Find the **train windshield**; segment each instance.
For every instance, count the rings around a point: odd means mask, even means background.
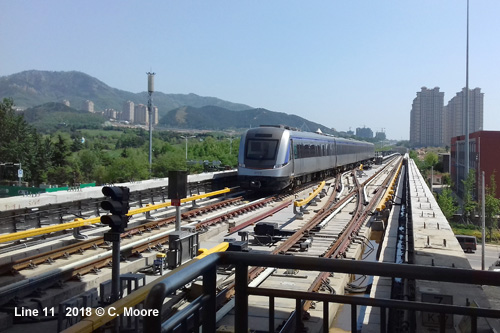
[[[279,140],[268,140],[250,139],[247,141],[246,154],[246,159],[263,160],[274,160],[276,156],[276,153],[278,145]]]

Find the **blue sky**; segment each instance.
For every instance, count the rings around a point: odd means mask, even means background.
[[[445,104],[465,86],[466,0],[374,0],[284,1],[280,0],[230,1],[216,0],[194,1],[134,1],[0,0],[0,77],[30,69],[60,71],[76,70],[84,72],[115,88],[135,92],[145,91],[147,87],[146,71],[156,71],[155,90],[167,93],[193,93],[297,115],[338,130],[347,130],[365,126],[375,131],[385,130],[388,139],[408,139],[411,103],[422,86],[432,88],[439,86],[445,94]],[[484,130],[500,130],[500,0],[470,0],[470,88],[480,87],[484,93]]]

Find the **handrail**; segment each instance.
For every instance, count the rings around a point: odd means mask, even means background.
[[[124,308],[128,308],[136,306],[145,300],[148,294],[155,285],[165,279],[166,279],[193,264],[203,258],[213,253],[224,251],[228,248],[229,244],[230,243],[224,242],[208,250],[206,250],[191,261],[182,265],[168,273],[160,277],[153,282],[131,293],[125,297],[112,304],[111,304],[104,309],[104,315],[100,315],[94,314],[81,320],[81,321],[61,332],[64,333],[90,333],[98,329],[107,323],[115,319],[116,317],[124,312]],[[116,316],[108,315],[111,313],[116,313]],[[115,308],[111,312],[110,308]]]
[[[100,217],[94,217],[96,218],[84,219],[78,218],[71,222],[26,230],[8,234],[0,235],[0,243],[22,239],[59,231],[100,223]],[[145,207],[130,210],[127,216],[130,216],[166,207],[171,206],[171,201],[154,205],[148,205]],[[232,190],[226,187],[225,189],[203,194],[194,195],[187,198],[181,199],[181,203],[184,203],[208,197],[222,194],[230,192]]]
[[[500,280],[496,272],[404,264],[356,261],[336,259],[261,254],[237,252],[221,252],[209,256],[191,265],[188,270],[177,271],[152,288],[144,303],[145,309],[156,309],[160,311],[165,297],[199,276],[203,276],[203,289],[205,293],[193,306],[204,307],[209,310],[202,312],[214,318],[205,318],[198,325],[203,327],[203,332],[215,332],[216,328],[214,323],[216,315],[214,304],[215,300],[214,292],[211,288],[215,289],[214,274],[217,265],[235,265],[236,269],[235,286],[235,312],[234,327],[236,332],[248,332],[248,295],[262,295],[272,297],[319,300],[329,302],[356,304],[366,304],[381,308],[383,314],[387,308],[408,309],[420,311],[431,311],[444,314],[465,314],[473,317],[472,323],[477,323],[477,317],[500,318],[500,310],[428,303],[415,301],[381,299],[379,298],[370,299],[351,296],[344,296],[303,292],[291,292],[287,290],[270,290],[248,287],[248,267],[253,266],[287,269],[295,269],[391,277],[481,285],[500,286]],[[185,319],[182,315],[183,311],[193,311],[189,305],[174,317],[163,322],[160,316],[149,316],[144,318],[144,332],[159,332],[167,327],[173,327],[181,323]]]
[[[319,194],[324,187],[326,182],[324,181],[323,181],[319,184],[318,188],[313,191],[307,198],[295,201],[294,203],[294,207],[299,207],[303,206],[307,204],[315,197]]]

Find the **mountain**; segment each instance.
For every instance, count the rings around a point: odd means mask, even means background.
[[[88,111],[77,110],[60,103],[49,102],[35,107],[26,109],[23,113],[26,121],[42,132],[49,132],[54,129],[67,127],[72,129],[89,128],[100,128],[104,124],[106,120],[102,115],[88,112]]]
[[[332,130],[326,127],[297,116],[284,113],[271,111],[261,108],[238,111],[234,111],[215,106],[206,106],[199,108],[189,106],[185,106],[170,111],[164,116],[160,118],[160,125],[170,128],[185,129],[217,130],[236,129],[240,129],[252,127],[256,127],[260,125],[277,125],[281,124],[307,131],[316,131],[319,127],[323,133],[328,133],[333,134]]]
[[[84,73],[74,71],[62,72],[30,70],[6,76],[0,77],[0,98],[12,97],[17,107],[24,108],[32,107],[50,102],[61,102],[67,99],[73,108],[80,109],[84,100],[91,100],[94,104],[95,109],[100,111],[110,108],[121,111],[124,103],[129,100],[137,104],[147,104],[148,98],[148,92],[133,93],[109,87],[101,81]],[[166,114],[169,110],[188,105],[196,107],[202,107],[208,105],[213,105],[236,111],[252,108],[246,105],[229,102],[213,97],[204,97],[193,94],[167,94],[160,92],[154,92],[153,97],[154,104],[158,107],[160,116]]]
[[[84,73],[74,71],[62,72],[30,70],[7,76],[0,77],[0,98],[9,97],[13,99],[16,106],[22,108],[26,108],[25,119],[40,129],[49,131],[51,126],[70,126],[74,128],[79,128],[85,124],[93,128],[104,121],[101,116],[88,112],[78,112],[84,101],[91,100],[94,104],[94,110],[99,111],[111,108],[121,112],[124,102],[129,100],[137,104],[146,104],[148,99],[148,92],[133,93],[110,87],[101,81]],[[193,94],[167,94],[160,92],[154,92],[153,101],[159,110],[160,125],[171,128],[216,130],[235,129],[241,129],[258,126],[262,124],[269,125],[282,124],[308,131],[315,131],[319,128],[325,133],[333,133],[326,127],[297,116],[279,112],[275,112],[264,109],[254,109],[247,105],[229,102],[213,97],[204,97]],[[64,100],[70,101],[71,109],[60,103]],[[86,116],[90,117],[87,122]]]

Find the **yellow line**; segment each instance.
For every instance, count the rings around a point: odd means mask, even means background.
[[[100,217],[93,218],[84,220],[79,218],[72,222],[31,229],[9,234],[0,235],[0,243],[8,242],[50,233],[84,226],[93,224],[100,223]],[[128,216],[143,213],[149,211],[171,206],[171,202],[167,202],[155,205],[147,205],[146,207],[134,209],[129,211]],[[225,189],[204,194],[198,195],[194,195],[188,198],[181,199],[181,203],[184,203],[229,192],[232,190],[226,187]]]
[[[381,211],[385,209],[387,201],[391,200],[394,196],[396,184],[396,180],[401,170],[402,165],[402,161],[400,161],[398,168],[395,174],[391,180],[390,183],[389,187],[387,188],[385,193],[383,197],[379,203],[376,208],[376,211]]]
[[[123,313],[125,308],[133,307],[144,301],[152,288],[155,285],[169,276],[183,269],[198,260],[199,260],[212,253],[225,251],[228,247],[230,243],[224,242],[214,247],[209,250],[205,250],[203,254],[196,257],[186,264],[182,265],[152,282],[110,305],[105,308],[105,315],[101,316],[94,314],[84,319],[83,320],[61,332],[64,333],[90,333],[96,330],[105,324],[116,318],[113,316],[109,315],[109,308],[115,308],[110,312],[119,315]]]
[[[316,190],[311,193],[308,198],[299,200],[294,202],[294,206],[296,207],[300,207],[305,205],[308,203],[322,190],[326,183],[325,181],[322,181]]]

